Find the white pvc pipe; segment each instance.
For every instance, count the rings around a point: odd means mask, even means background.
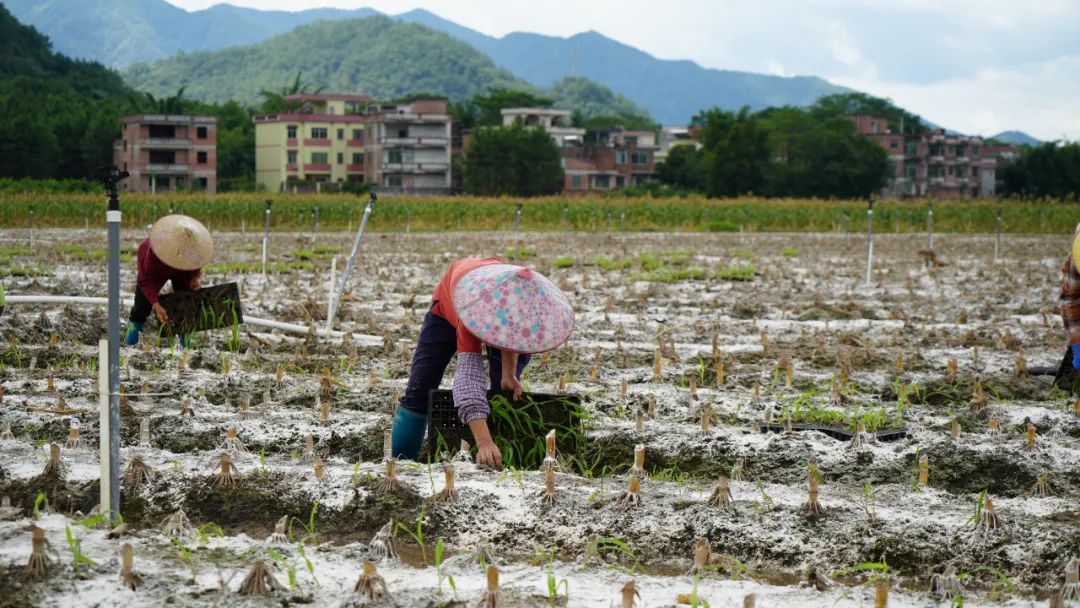
[[[107,305],[107,298],[99,297],[71,296],[39,295],[10,295],[6,297],[6,304],[68,304]],[[249,325],[273,329],[277,329],[287,332],[302,334],[309,333],[310,327],[303,325],[253,317],[244,315],[243,322]],[[353,333],[353,339],[364,346],[381,345],[383,341],[382,337]],[[344,332],[316,328],[317,335],[323,337],[340,338]],[[133,300],[129,296],[126,301]]]
[[[100,494],[99,499],[100,513],[107,514],[116,509],[116,505],[111,504],[111,452],[109,442],[111,421],[108,385],[108,342],[105,338],[99,341],[98,369],[100,422],[99,427],[100,481]]]

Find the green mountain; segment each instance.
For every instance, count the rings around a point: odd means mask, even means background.
[[[1009,130],[994,135],[989,139],[1012,145],[1037,146],[1043,143],[1034,137],[1022,131]]]
[[[32,27],[21,24],[0,4],[0,113],[4,118],[0,123],[0,177],[87,177],[94,168],[110,161],[112,139],[119,134],[118,119],[121,105],[131,93],[117,73],[97,63],[73,60],[53,51],[48,39]]]
[[[251,106],[261,101],[260,90],[279,90],[300,72],[308,86],[334,92],[361,92],[380,99],[391,99],[418,92],[441,94],[455,100],[464,100],[493,88],[533,89],[528,83],[517,78],[468,45],[429,28],[380,16],[359,19],[316,22],[258,44],[211,52],[183,53],[154,63],[133,65],[124,72],[130,86],[162,97],[185,86],[186,97],[219,102],[232,99]],[[623,113],[646,115],[644,110],[599,84],[579,78],[561,81],[552,93],[558,106],[586,109],[585,115]]]
[[[848,91],[817,77],[781,77],[735,71],[705,68],[691,61],[660,60],[637,49],[591,31],[564,38],[517,32],[496,38],[459,25],[420,8],[393,17],[398,21],[420,24],[442,32],[484,53],[497,65],[540,89],[547,89],[566,76],[575,75],[591,79],[634,101],[663,124],[686,124],[697,112],[714,106],[733,111],[745,105],[757,110],[768,106],[809,105],[823,95]],[[294,12],[260,10],[221,4],[199,11],[186,12],[162,0],[5,0],[11,11],[25,23],[35,25],[57,42],[58,48],[71,55],[99,60],[114,66],[127,66],[136,62],[151,62],[181,51],[188,53],[256,43],[318,20],[343,20],[378,14],[370,9],[345,10],[317,9]],[[148,82],[149,87],[162,92],[155,82]],[[178,79],[170,75],[170,86]]]

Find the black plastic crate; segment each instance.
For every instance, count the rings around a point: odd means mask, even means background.
[[[429,455],[432,459],[437,458],[441,438],[443,448],[452,454],[456,452],[462,440],[468,441],[474,447],[476,443],[470,429],[461,422],[453,402],[452,391],[436,389],[429,392],[427,423],[427,443]],[[571,407],[581,407],[581,398],[575,395],[532,393],[525,393],[514,405],[535,408],[534,418],[538,424],[549,430],[556,427],[569,427],[579,431],[578,436],[583,436],[583,420],[571,412]],[[531,446],[537,440],[536,436],[516,437],[513,430],[505,427],[502,420],[492,415],[487,421],[493,438],[499,438],[516,446]],[[557,447],[560,457],[574,456],[581,447],[570,434],[556,432]],[[488,401],[498,395],[510,400],[512,393],[508,391],[488,391]]]
[[[197,291],[181,291],[162,295],[158,300],[168,314],[169,324],[164,327],[166,334],[173,332],[182,335],[194,332],[231,327],[235,324],[243,323],[243,318],[239,290],[236,283],[226,283],[220,285],[205,287]]]
[[[792,423],[792,431],[819,431],[837,440],[850,441],[854,436],[854,432],[846,427],[819,425],[804,423]],[[866,434],[880,441],[892,441],[901,439],[907,436],[907,428],[889,429]],[[786,431],[786,425],[775,423],[759,423],[759,429],[763,432],[772,432],[777,433]]]

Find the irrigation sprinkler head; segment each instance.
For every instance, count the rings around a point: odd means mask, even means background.
[[[452,459],[455,462],[472,462],[471,449],[471,445],[465,440],[463,438],[460,442],[459,449]]]
[[[377,601],[390,596],[385,580],[382,576],[377,573],[375,565],[370,561],[364,561],[362,568],[362,572],[354,587],[354,592],[368,601]]]
[[[241,583],[238,593],[244,596],[263,596],[275,591],[284,591],[287,589],[279,583],[273,576],[269,566],[265,560],[256,560],[248,574]]]
[[[237,467],[233,464],[231,456],[228,452],[222,452],[219,458],[220,472],[213,476],[211,480],[214,486],[218,488],[226,488],[233,487],[239,474]]]
[[[640,599],[640,593],[637,589],[635,580],[633,579],[624,584],[620,591],[621,603],[621,608],[634,608],[639,605],[636,601]]]
[[[218,447],[218,449],[238,454],[247,453],[247,449],[238,437],[238,431],[237,426],[233,425],[228,428],[225,439]]]
[[[135,491],[143,484],[151,481],[155,478],[156,474],[145,462],[142,454],[134,454],[124,472],[123,477],[123,483],[129,491]]]
[[[36,580],[46,576],[53,560],[51,560],[46,552],[48,550],[55,554],[50,544],[45,536],[45,531],[41,528],[35,525],[31,527],[32,539],[32,551],[27,563],[25,574],[26,579],[31,580]]]
[[[721,474],[708,501],[710,505],[719,507],[725,510],[733,508],[733,500],[728,476]]]
[[[930,593],[940,599],[947,600],[952,600],[963,595],[964,591],[963,585],[956,573],[956,568],[950,565],[945,568],[943,572],[932,576],[930,583]]]
[[[849,444],[849,449],[858,449],[868,447],[871,442],[871,438],[866,429],[865,421],[859,420],[856,424],[856,430]]]
[[[184,511],[180,509],[164,518],[159,527],[163,534],[171,537],[186,538],[195,535],[195,530]]]
[[[641,505],[642,500],[640,494],[640,481],[636,475],[631,475],[627,491],[621,495],[619,501],[624,508],[629,507],[636,507]]]
[[[45,477],[50,477],[62,479],[66,471],[66,466],[61,459],[61,448],[59,444],[51,442],[49,450],[49,458],[43,470],[41,475]]]
[[[314,464],[314,475],[317,482],[323,482],[326,472],[326,466],[321,456],[316,456]]]
[[[64,446],[65,449],[76,449],[81,447],[81,442],[79,433],[80,431],[80,426],[78,420],[72,417],[69,422],[69,434]]]
[[[1036,442],[1037,434],[1037,429],[1033,424],[1029,422],[1024,434],[1024,444],[1022,449],[1026,451],[1034,451],[1038,449]]]
[[[133,548],[129,543],[125,543],[122,547],[121,569],[119,574],[122,584],[132,590],[134,590],[143,585],[142,577],[135,572],[133,566]]]
[[[390,459],[385,462],[386,472],[384,477],[377,483],[376,491],[382,494],[393,492],[400,489],[401,485],[396,476],[396,460]]]

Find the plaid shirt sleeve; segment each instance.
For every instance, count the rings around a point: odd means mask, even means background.
[[[457,365],[453,385],[453,398],[460,420],[466,425],[477,419],[486,419],[490,413],[490,408],[487,398],[488,377],[484,369],[484,356],[479,353],[459,352],[457,356]]]
[[[1070,255],[1064,263],[1062,270],[1064,276],[1060,296],[1060,308],[1064,326],[1066,330],[1070,346],[1080,343],[1080,274],[1074,266]]]

